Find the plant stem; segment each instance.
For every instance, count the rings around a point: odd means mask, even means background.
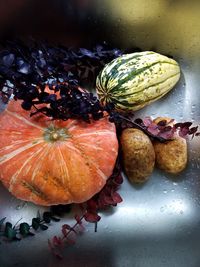
[[[135,122],[121,115],[119,115],[119,119],[120,118],[130,123],[135,127],[141,130],[147,134],[147,135],[152,137],[153,138],[158,140],[158,141],[163,143],[164,142],[172,140],[170,139],[165,139],[165,138],[154,135],[147,130],[148,129]]]
[[[78,226],[80,222],[84,219],[84,215],[82,215],[79,220],[79,221],[76,222],[67,233],[67,234],[62,237],[62,240],[66,239],[69,235],[72,231],[73,233],[73,229],[74,231],[77,225]]]

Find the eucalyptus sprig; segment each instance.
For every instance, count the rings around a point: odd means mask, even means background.
[[[50,211],[46,211],[42,213],[42,216],[39,211],[36,216],[32,218],[31,224],[27,223],[28,222],[23,222],[19,224],[18,222],[22,220],[22,218],[13,226],[12,222],[6,221],[6,217],[2,218],[0,221],[0,238],[4,237],[6,240],[11,241],[19,241],[23,238],[27,237],[28,236],[34,236],[36,232],[36,231],[40,230],[44,231],[48,229],[51,221],[58,222],[60,221],[60,217],[65,213],[69,213],[71,209],[71,205],[60,205],[56,206],[51,206]]]

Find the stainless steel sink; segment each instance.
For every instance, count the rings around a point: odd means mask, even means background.
[[[124,201],[117,207],[102,213],[102,218],[98,225],[98,230],[94,233],[94,225],[85,223],[86,231],[77,238],[76,245],[65,247],[63,261],[59,261],[50,254],[47,243],[47,239],[59,233],[63,223],[73,223],[73,215],[69,214],[58,223],[52,223],[48,231],[39,233],[34,237],[27,238],[19,242],[10,243],[0,242],[0,267],[7,267],[35,266],[40,267],[46,266],[117,267],[200,267],[200,136],[188,141],[189,151],[189,162],[186,170],[179,175],[173,176],[158,170],[154,171],[148,182],[141,186],[132,186],[125,177],[120,192]],[[65,44],[81,46],[105,40],[125,49],[135,45],[145,50],[155,49],[161,53],[173,55],[181,65],[182,75],[180,82],[172,92],[162,99],[136,113],[137,117],[152,116],[169,116],[174,118],[178,121],[193,121],[195,126],[200,124],[200,36],[199,1],[141,0],[128,1],[106,0],[87,1],[43,1],[43,5],[36,16],[37,9],[42,4],[37,1],[27,1],[19,11],[18,21],[14,18],[10,23],[6,22],[2,31],[2,38],[6,37],[6,30],[26,37],[29,33],[38,38],[56,39]],[[32,217],[36,215],[38,209],[43,210],[44,208],[15,199],[1,185],[0,190],[0,218],[5,217],[14,223],[22,217],[22,221],[30,221]],[[52,25],[48,18],[52,13],[59,18],[51,32],[47,24]],[[48,2],[47,15],[40,11]],[[28,22],[25,26],[23,19],[29,17]],[[35,25],[37,17],[39,24]]]

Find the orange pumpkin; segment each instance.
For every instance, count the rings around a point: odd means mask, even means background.
[[[38,114],[30,118],[29,113],[21,108],[20,101],[13,101],[8,104],[8,107],[0,115],[0,179],[12,194],[21,199],[45,206],[58,204],[77,203],[83,202],[89,199],[104,186],[108,177],[112,174],[118,151],[118,141],[114,124],[109,122],[107,118],[92,122],[91,124],[74,120],[62,121],[58,120],[54,121],[42,114]]]

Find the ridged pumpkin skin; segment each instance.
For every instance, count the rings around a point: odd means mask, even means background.
[[[149,51],[145,52],[141,52],[123,55],[115,59],[106,65],[102,71],[99,74],[96,81],[96,87],[97,93],[102,104],[113,103],[116,110],[127,111],[136,111],[153,102],[159,99],[169,92],[173,88],[180,78],[180,69],[178,63],[174,60],[154,52]]]
[[[22,109],[20,105],[20,101],[10,101],[6,110],[0,114],[0,179],[12,194],[21,199],[45,206],[58,204],[77,203],[83,202],[89,199],[105,185],[107,179],[112,173],[118,152],[118,141],[114,124],[109,122],[107,117],[89,124],[75,120],[61,121],[53,121],[43,115],[37,115],[30,118],[29,112]]]

